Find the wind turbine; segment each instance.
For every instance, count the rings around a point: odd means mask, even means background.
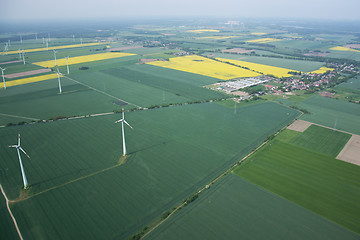
[[[61,95],[62,91],[60,78],[60,75],[62,75],[59,71],[58,67],[57,69],[57,73],[59,86],[59,92]]]
[[[22,53],[23,62],[25,65],[25,52],[23,50]]]
[[[67,74],[69,74],[69,70],[68,61],[69,56],[66,57],[67,70]]]
[[[0,68],[2,72],[2,77],[4,85],[4,89],[6,89],[6,84],[4,76],[4,71],[7,69],[3,68],[0,67]]]
[[[58,51],[54,50],[53,49],[54,54],[55,64],[56,67],[57,65],[56,52]]]
[[[28,184],[25,173],[22,162],[19,149],[20,150],[29,158],[30,158],[25,151],[21,148],[20,143],[20,132],[18,135],[18,144],[16,145],[12,145],[8,147],[15,148],[16,148],[19,160],[22,176],[24,185],[24,189],[27,189],[28,188]]]
[[[124,117],[124,109],[122,109],[122,119],[115,121],[115,123],[121,122],[122,126],[122,131],[123,147],[123,156],[127,155],[126,154],[126,146],[125,142],[124,127],[124,123],[128,125],[132,130],[133,128],[128,124],[130,123],[127,123]]]

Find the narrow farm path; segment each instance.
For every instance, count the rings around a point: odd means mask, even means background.
[[[9,206],[9,201],[5,193],[1,184],[0,183],[0,188],[3,195],[6,201],[6,205],[9,213],[12,219],[18,234],[20,239],[23,240],[23,238],[19,228],[17,224],[17,222],[14,216],[13,215],[11,210]]]

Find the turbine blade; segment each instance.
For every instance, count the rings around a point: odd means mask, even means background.
[[[20,133],[18,133],[18,146],[20,146]]]
[[[125,120],[124,119],[124,123],[128,125],[132,130],[134,128],[132,127],[131,127],[129,123]]]
[[[117,123],[122,121],[124,119],[121,119],[116,121],[113,123]]]
[[[20,146],[19,148],[29,159],[30,157]]]
[[[15,148],[18,146],[16,145],[12,145],[10,146],[7,147]]]
[[[122,108],[122,119],[124,119],[124,108]]]

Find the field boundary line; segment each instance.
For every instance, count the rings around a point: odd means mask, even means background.
[[[115,99],[126,103],[134,106],[138,108],[142,109],[142,107],[138,105],[131,103],[119,98],[109,94],[105,92],[95,88],[91,86],[84,83],[78,81],[67,76],[63,75],[63,77],[68,79],[79,84],[87,87],[93,90],[98,92]]]
[[[1,116],[5,116],[9,117],[20,118],[31,120],[35,120],[36,121],[40,120],[40,119],[28,117],[21,116],[8,114],[0,113]]]
[[[9,206],[9,201],[5,193],[1,184],[0,185],[1,191],[6,201],[6,205],[9,213],[12,219],[18,234],[20,239],[23,240],[23,238],[19,228],[17,224],[17,222],[14,216],[13,215],[11,210]]]

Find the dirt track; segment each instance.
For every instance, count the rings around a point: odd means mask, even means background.
[[[289,126],[286,128],[288,129],[300,132],[304,132],[307,128],[313,124],[313,123],[307,121],[301,120],[297,120],[294,122]]]
[[[355,164],[360,166],[360,135],[356,135],[354,133],[348,142],[344,147],[337,157],[337,159],[345,161],[350,163]]]
[[[33,70],[34,71],[19,72],[21,73],[8,74],[4,75],[5,77],[6,78],[10,79],[20,77],[32,75],[48,72],[51,72],[51,69],[47,69],[43,68],[45,69]]]

